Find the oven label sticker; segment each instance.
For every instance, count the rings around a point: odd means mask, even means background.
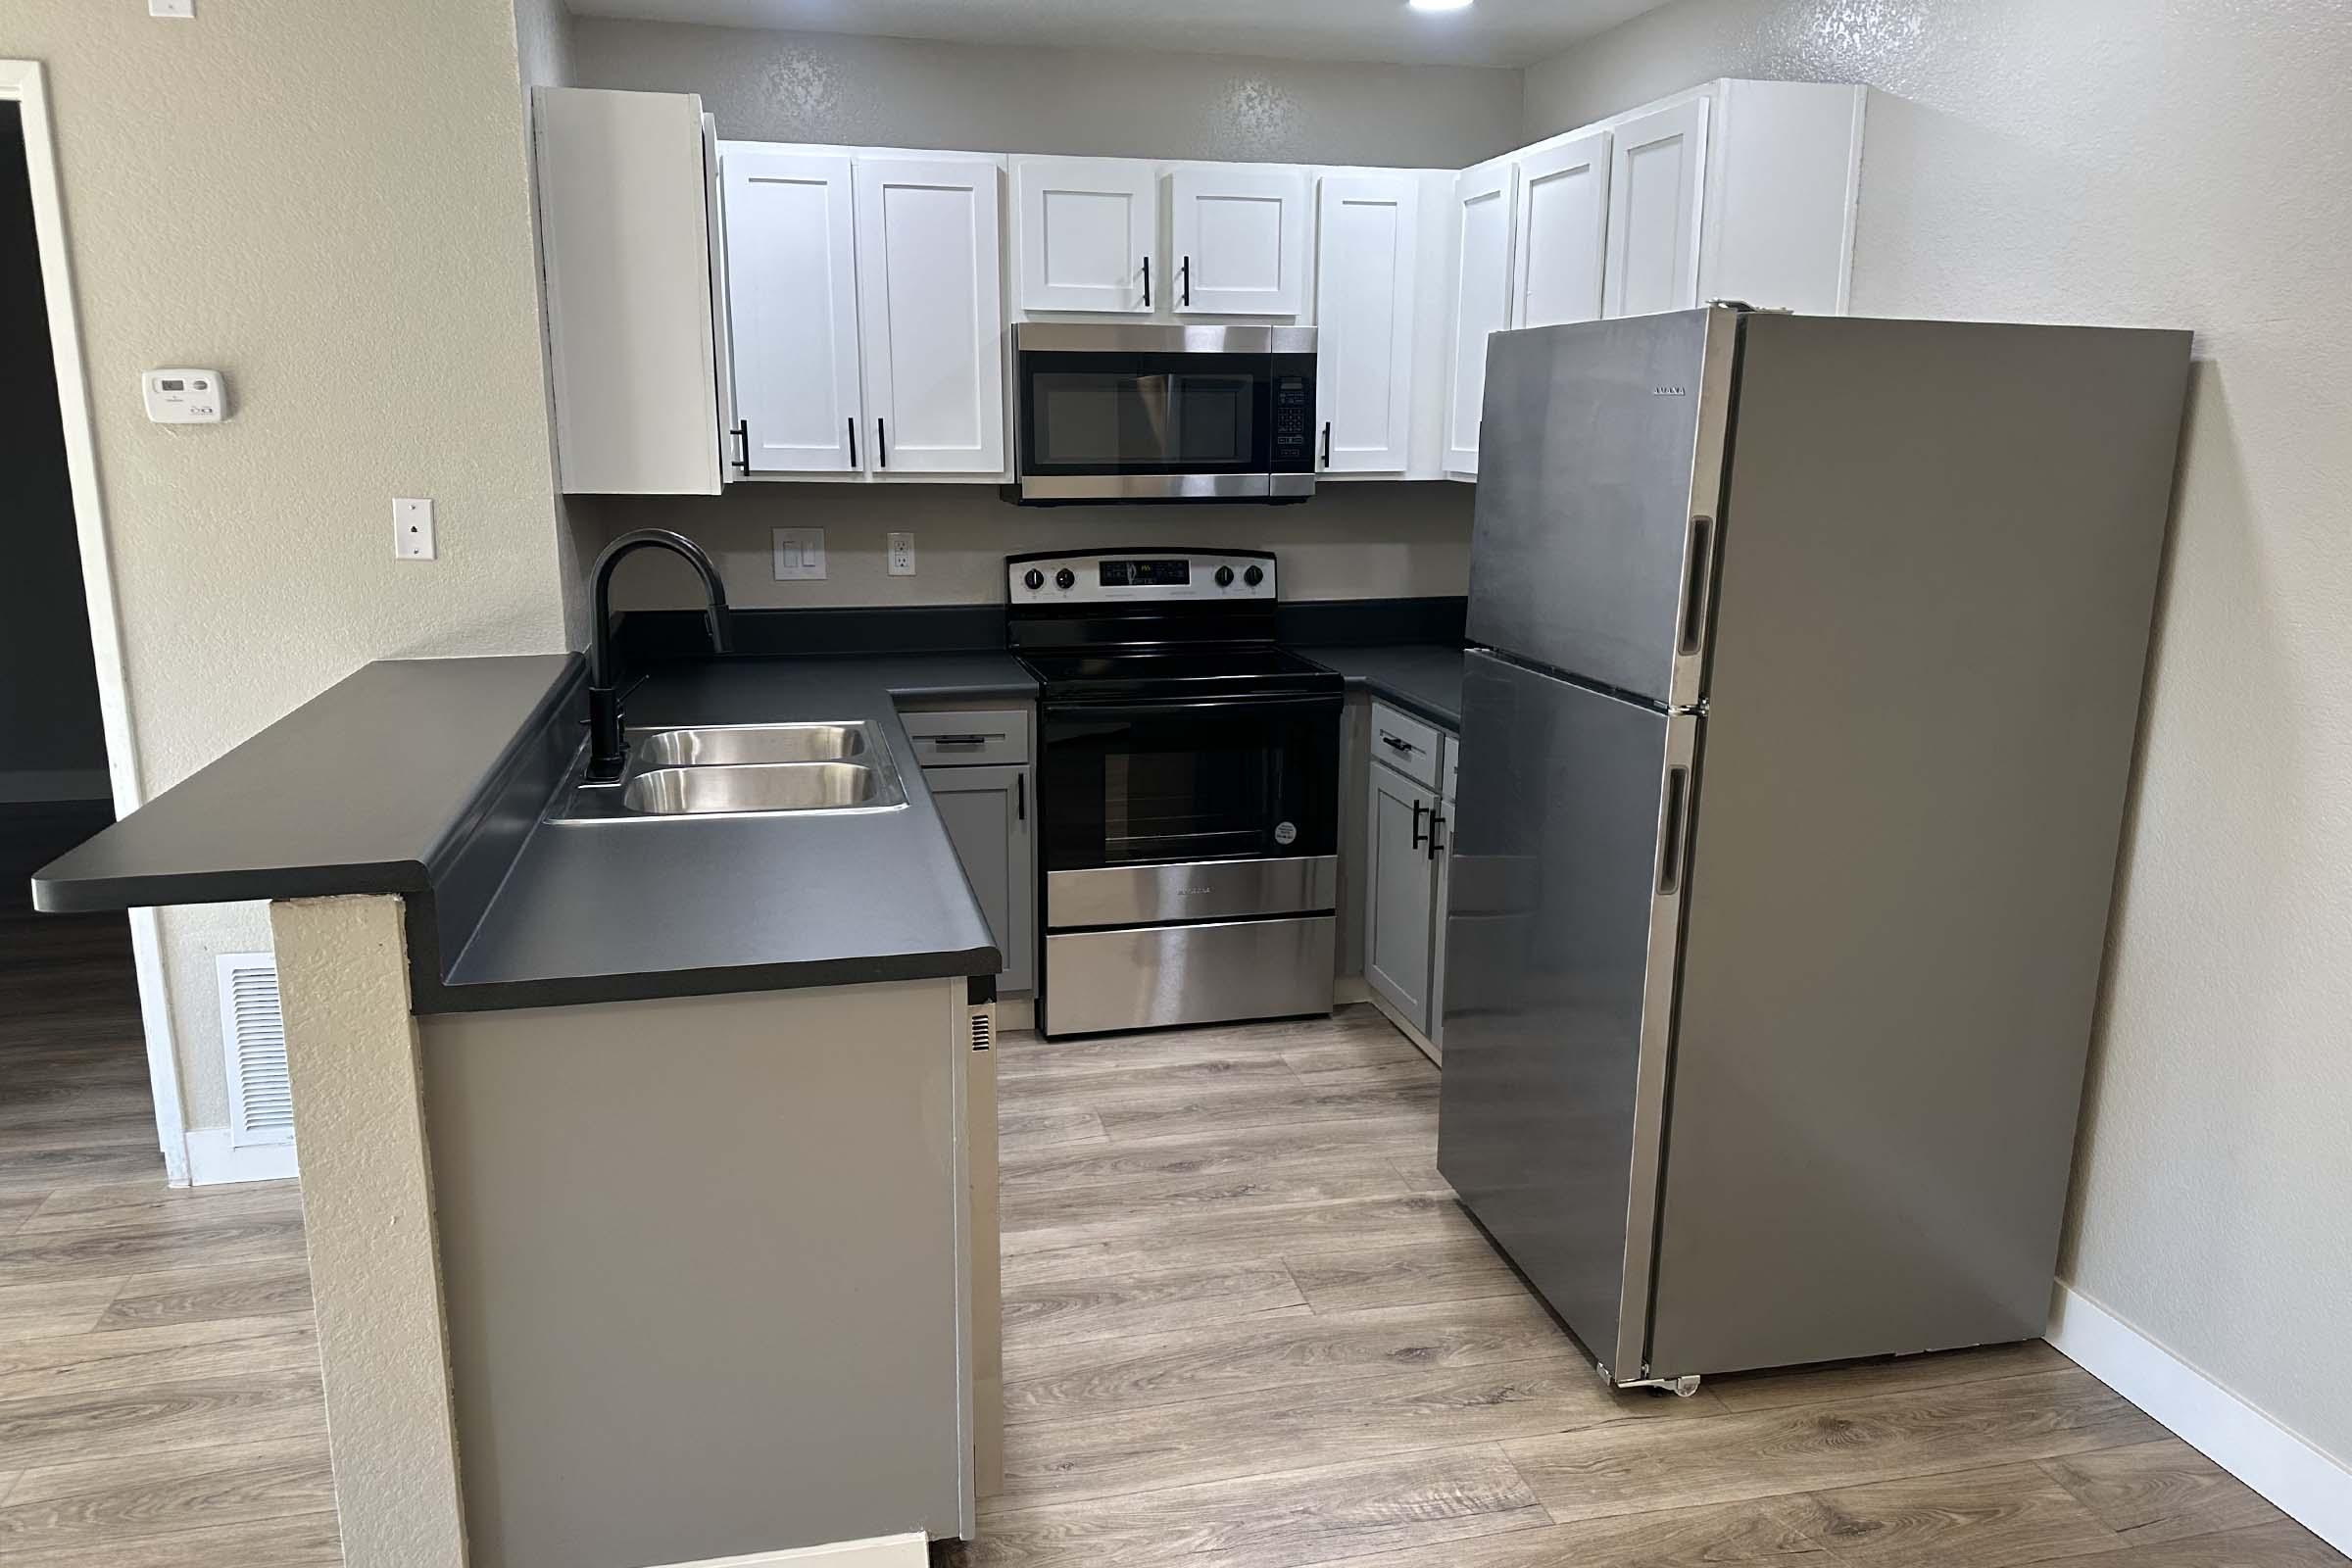
[[[1287,846],[1295,842],[1298,832],[1294,823],[1286,820],[1278,823],[1274,830],[1274,839],[1278,845]]]

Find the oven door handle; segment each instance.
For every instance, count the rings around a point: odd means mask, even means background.
[[[1273,698],[1239,696],[1224,698],[1103,703],[1047,701],[1042,706],[1044,716],[1100,719],[1144,718],[1198,712],[1223,712],[1251,716],[1275,716],[1339,711],[1345,705],[1341,694]]]

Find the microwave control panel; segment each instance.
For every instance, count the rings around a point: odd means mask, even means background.
[[[1101,604],[1145,601],[1230,600],[1274,601],[1277,597],[1276,564],[1272,554],[1253,552],[1203,552],[1145,550],[1014,557],[1007,561],[1009,602],[1015,606],[1046,604]]]
[[[1275,472],[1311,471],[1313,467],[1312,414],[1309,385],[1306,377],[1287,374],[1275,376],[1272,387],[1273,409],[1271,469]]]

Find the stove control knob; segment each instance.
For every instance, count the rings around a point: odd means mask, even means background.
[[[1244,579],[1247,585],[1253,588],[1259,585],[1263,581],[1264,573],[1261,567],[1255,564],[1250,564],[1244,573]]]
[[[1022,579],[1025,587],[1034,592],[1043,588],[1045,580],[1043,572],[1036,568],[1032,568],[1027,571]]]
[[[1074,572],[1069,567],[1064,567],[1057,570],[1054,577],[1056,588],[1067,591],[1074,586],[1076,579]]]
[[[1221,587],[1229,587],[1235,579],[1235,574],[1230,565],[1221,565],[1215,570],[1214,577],[1217,585]]]

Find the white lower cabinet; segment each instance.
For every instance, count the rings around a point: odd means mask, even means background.
[[[1455,739],[1376,702],[1372,707],[1366,840],[1363,877],[1364,971],[1368,989],[1433,1057],[1442,1053],[1446,922],[1450,874]]]
[[[1416,1029],[1426,1034],[1430,1016],[1435,872],[1428,832],[1439,806],[1437,794],[1377,760],[1371,765],[1365,872],[1365,975],[1368,986]]]

